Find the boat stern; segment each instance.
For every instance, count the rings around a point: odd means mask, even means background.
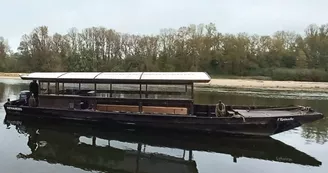
[[[23,101],[18,100],[10,101],[10,99],[8,99],[6,103],[3,105],[5,110],[6,114],[14,114],[21,113],[23,110],[22,106],[21,108],[22,103],[21,102]]]

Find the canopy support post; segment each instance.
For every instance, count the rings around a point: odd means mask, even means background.
[[[57,81],[55,84],[55,94],[58,95],[59,95],[59,83]]]
[[[41,83],[39,79],[38,81],[38,87],[39,85],[38,89],[38,93],[41,93]],[[43,84],[43,83],[42,82],[42,84]]]
[[[194,103],[193,105],[194,101],[193,98],[194,100],[194,85],[195,84],[191,83],[191,96],[192,102],[190,104],[190,115],[193,115],[194,113]]]
[[[94,110],[98,109],[97,108],[97,98],[96,100],[97,94],[97,85],[98,84],[94,83],[94,99],[95,97],[94,102]]]
[[[92,145],[95,146],[96,146],[96,137],[94,135],[92,138]]]
[[[48,96],[50,93],[50,82],[48,82],[47,90],[48,92]]]
[[[142,98],[142,84],[140,84],[139,89],[140,98]]]
[[[139,99],[140,97],[139,102],[139,111],[141,114],[142,110],[142,100],[141,102],[142,94],[142,85],[140,82],[139,91],[140,95]]]
[[[113,94],[112,87],[112,82],[110,85],[110,98],[112,98],[112,92]]]
[[[191,83],[191,99],[194,99],[194,83]]]
[[[62,83],[63,95],[65,95],[64,82]]]

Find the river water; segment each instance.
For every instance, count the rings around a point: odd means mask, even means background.
[[[161,173],[167,172],[178,173],[198,172],[202,173],[223,172],[227,173],[246,172],[264,172],[269,173],[285,171],[303,173],[312,172],[326,172],[328,168],[328,120],[326,119],[275,135],[268,139],[249,139],[227,138],[217,139],[210,137],[192,135],[186,136],[180,136],[176,134],[154,134],[150,132],[120,131],[109,131],[105,132],[98,128],[55,122],[24,122],[6,119],[4,107],[0,106],[0,118],[3,123],[0,126],[1,141],[0,146],[0,162],[1,172],[7,172],[18,173],[22,172],[47,173],[60,172],[64,173],[93,172],[126,172]],[[227,104],[242,105],[309,105],[321,113],[328,114],[328,94],[311,92],[288,92],[282,91],[278,92],[255,90],[215,89],[207,89],[195,92],[195,101],[199,103],[216,103],[220,100]],[[15,99],[20,91],[28,88],[28,84],[15,79],[0,79],[0,101],[3,106],[7,98]]]

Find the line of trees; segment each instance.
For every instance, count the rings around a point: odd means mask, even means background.
[[[70,29],[68,33],[63,35],[57,33],[50,35],[47,26],[36,27],[29,35],[23,35],[20,44],[16,53],[12,53],[5,39],[0,36],[0,62],[1,60],[0,71],[11,72],[54,71],[205,71],[211,74],[224,75],[234,75],[245,76],[252,75],[269,76],[275,79],[284,80],[297,80],[328,81],[328,25],[309,25],[302,34],[286,31],[279,31],[270,36],[250,35],[246,33],[232,34],[221,34],[213,23],[208,24],[192,25],[186,27],[182,27],[176,30],[172,29],[164,29],[157,35],[136,35],[120,33],[114,30],[101,27],[93,27],[79,31],[75,28]]]

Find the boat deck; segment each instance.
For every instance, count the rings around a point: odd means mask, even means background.
[[[241,114],[245,117],[272,117],[289,116],[298,116],[303,115],[307,112],[299,110],[251,110],[251,111],[240,109],[235,109],[235,111],[239,112]]]

